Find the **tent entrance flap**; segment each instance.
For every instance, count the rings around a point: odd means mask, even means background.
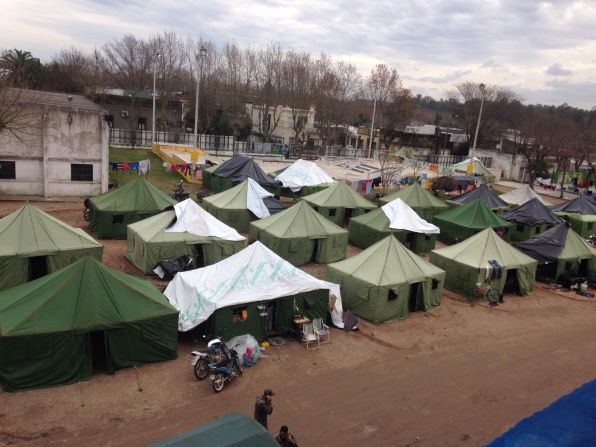
[[[349,220],[352,216],[353,209],[349,208],[345,208],[342,220],[342,225],[343,227],[347,227],[349,223]]]
[[[558,280],[557,275],[558,266],[556,262],[552,262],[537,267],[537,278],[543,281],[554,281]]]
[[[423,290],[422,283],[414,283],[410,284],[409,295],[409,299],[408,306],[409,312],[424,311],[425,309],[423,297]]]
[[[511,269],[507,271],[503,290],[503,294],[513,294],[522,295],[522,293],[519,282],[518,277],[518,273],[517,269]]]
[[[88,344],[89,356],[91,360],[93,372],[102,372],[113,373],[113,368],[112,363],[109,358],[107,350],[107,339],[104,331],[93,331],[88,334]]]
[[[195,257],[195,268],[199,268],[204,267],[206,266],[205,262],[205,258],[204,249],[205,245],[203,244],[196,244],[194,245]]]
[[[314,244],[311,257],[310,262],[316,263],[317,261],[318,256],[318,252],[320,248],[319,240],[318,239],[314,239],[313,242]]]
[[[588,278],[589,276],[589,264],[588,266],[589,260],[587,259],[583,259],[579,261],[578,276],[585,277],[583,278]]]
[[[42,277],[48,275],[48,262],[46,256],[38,256],[34,257],[29,257],[29,265],[28,280],[31,281]]]

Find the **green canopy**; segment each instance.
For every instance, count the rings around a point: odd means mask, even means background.
[[[348,227],[350,243],[360,248],[365,249],[392,234],[401,242],[405,244],[415,253],[419,253],[426,252],[434,248],[437,238],[437,234],[425,234],[403,230],[389,228],[390,220],[381,208],[362,215],[350,219]]]
[[[449,207],[446,203],[438,198],[432,193],[423,188],[417,181],[411,185],[379,199],[380,206],[386,204],[398,198],[402,199],[407,204],[413,209],[414,209],[419,216],[428,221],[432,221],[435,215],[448,209]]]
[[[447,244],[453,244],[461,241],[487,228],[498,229],[503,232],[502,238],[509,241],[512,224],[500,218],[484,204],[481,200],[477,199],[467,204],[454,208],[435,216],[434,223],[442,229],[438,239]]]
[[[61,270],[31,282],[0,292],[0,380],[8,391],[65,384],[89,378],[95,361],[104,362],[107,373],[125,367],[176,358],[178,313],[155,287],[143,279],[127,275],[103,265],[94,259],[86,257]]]
[[[0,220],[0,290],[7,289],[63,268],[85,256],[91,256],[101,261],[103,250],[102,246],[81,229],[72,227],[50,215],[29,204],[25,205]]]
[[[127,225],[154,215],[178,202],[156,187],[152,185],[142,176],[138,176],[135,180],[113,190],[95,197],[88,199],[90,214],[90,227],[93,234],[97,237],[103,239],[125,239]]]
[[[419,310],[427,311],[440,305],[440,297],[446,273],[415,254],[403,246],[394,236],[390,235],[353,257],[327,266],[327,280],[342,285],[342,305],[358,315],[377,324],[389,320],[406,318],[410,312]]]
[[[537,261],[512,246],[497,235],[493,229],[488,228],[455,245],[441,249],[431,251],[430,262],[447,272],[445,283],[446,288],[462,293],[469,294],[477,284],[485,285],[489,283],[487,271],[489,261],[495,260],[499,263],[503,271],[500,277],[493,280],[491,286],[501,293],[509,293],[514,292],[525,295],[532,291],[535,279]]]
[[[347,225],[350,218],[363,214],[369,210],[377,208],[377,206],[366,199],[343,181],[338,181],[333,183],[327,188],[304,197],[302,198],[308,203],[319,213],[333,222],[338,225]]]
[[[317,263],[329,263],[345,259],[348,239],[348,232],[319,214],[306,202],[302,200],[286,210],[265,218],[250,223],[250,239],[260,241],[278,255],[296,265],[300,265],[313,261]]]
[[[240,413],[231,413],[193,430],[175,436],[153,445],[153,447],[206,447],[210,446],[223,447],[279,447],[273,436],[259,423],[252,418]]]
[[[243,249],[246,241],[226,240],[218,237],[208,236],[200,236],[187,232],[168,232],[164,231],[176,220],[175,211],[170,210],[129,225],[127,233],[127,251],[125,256],[138,268],[145,274],[150,274],[160,260],[173,259],[186,255],[193,257],[193,265],[197,268],[213,264]]]

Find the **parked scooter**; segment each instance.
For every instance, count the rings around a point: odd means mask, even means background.
[[[191,352],[193,371],[195,376],[198,380],[202,380],[206,378],[209,372],[209,368],[210,364],[221,364],[225,362],[227,365],[228,359],[226,353],[227,348],[224,342],[217,338],[209,342],[206,349]]]
[[[173,188],[171,196],[173,198],[176,200],[181,201],[188,199],[190,195],[190,193],[184,191],[183,184],[183,180],[180,180],[180,183],[175,185]]]
[[[243,373],[236,349],[237,345],[233,348],[228,350],[228,363],[224,366],[220,366],[215,363],[209,365],[210,371],[210,377],[213,389],[217,394],[222,391],[226,382],[233,382],[237,377]]]

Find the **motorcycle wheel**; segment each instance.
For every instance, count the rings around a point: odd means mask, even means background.
[[[221,392],[222,391],[224,387],[225,381],[224,375],[221,373],[217,373],[219,374],[216,374],[214,379],[212,383],[213,390],[217,393]]]
[[[203,359],[199,359],[195,365],[194,366],[194,373],[195,377],[199,380],[203,380],[208,376],[209,370],[209,365],[207,361]]]

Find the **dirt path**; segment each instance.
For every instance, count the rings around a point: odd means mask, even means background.
[[[178,360],[120,371],[110,376],[98,372],[88,381],[67,386],[17,393],[0,393],[0,446],[144,446],[238,410],[251,416],[255,397],[267,386],[276,391],[270,425],[271,431],[286,423],[303,446],[482,446],[519,420],[594,377],[596,365],[596,301],[541,286],[529,297],[505,297],[506,304],[493,308],[481,303],[470,305],[453,293],[445,292],[441,307],[430,313],[418,313],[407,319],[377,326],[361,323],[360,333],[332,332],[331,342],[309,352],[293,341],[279,347],[270,347],[263,358],[221,394],[215,395],[207,382],[198,382],[191,372],[189,352],[197,345],[190,335],[181,337]],[[124,241],[101,241],[107,245],[104,261],[134,273],[136,269],[122,259]],[[83,226],[78,207],[52,205],[51,213],[74,225]],[[8,210],[6,203],[0,203],[0,216]]]

